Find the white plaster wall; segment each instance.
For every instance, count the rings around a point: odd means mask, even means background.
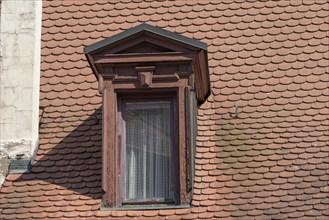
[[[39,95],[40,71],[40,56],[41,34],[42,0],[1,0],[1,8],[0,63],[0,186],[7,171],[9,159],[19,156],[30,159],[38,145],[38,127]]]

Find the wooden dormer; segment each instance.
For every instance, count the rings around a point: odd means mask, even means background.
[[[103,155],[102,170],[103,207],[122,207],[126,204],[123,197],[124,193],[122,187],[125,183],[123,171],[125,166],[125,161],[122,156],[125,148],[125,134],[122,103],[128,99],[138,100],[163,99],[170,100],[173,117],[168,119],[173,121],[172,125],[171,146],[175,151],[174,155],[177,170],[176,177],[174,205],[187,205],[191,200],[191,194],[193,183],[194,155],[196,131],[196,118],[197,104],[202,104],[210,94],[210,82],[209,77],[206,44],[147,24],[143,24],[128,30],[87,47],[84,51],[91,67],[99,82],[99,89],[103,97],[103,140],[102,149]]]
[[[140,78],[136,67],[149,66],[154,66],[154,71],[152,75],[152,81],[157,82],[171,82],[177,80],[187,74],[191,76],[191,80],[189,84],[196,89],[196,97],[199,104],[203,103],[210,94],[210,85],[207,54],[207,46],[205,43],[156,27],[146,24],[142,24],[116,35],[86,47],[85,46],[84,52],[93,71],[99,81],[100,91],[102,91],[104,78],[111,79],[114,85],[118,83],[130,82],[129,88],[137,88],[142,83],[138,82]]]

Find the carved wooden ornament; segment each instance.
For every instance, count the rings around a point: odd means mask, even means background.
[[[137,70],[138,74],[138,76],[141,88],[142,87],[151,87],[152,85],[152,81],[154,66],[148,66],[144,67],[136,67],[135,69]]]

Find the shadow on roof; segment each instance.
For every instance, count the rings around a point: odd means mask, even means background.
[[[18,184],[25,184],[31,185],[33,181],[44,186],[45,191],[49,190],[49,195],[55,194],[63,196],[63,199],[70,199],[70,195],[83,195],[93,199],[100,199],[102,195],[101,182],[101,156],[102,134],[102,108],[100,107],[71,132],[65,132],[65,130],[57,133],[63,134],[70,133],[57,144],[50,144],[57,142],[51,140],[59,138],[51,138],[56,131],[53,132],[48,128],[46,123],[40,127],[40,133],[44,136],[42,139],[48,139],[50,143],[41,145],[30,173],[23,174],[20,178],[15,181]],[[71,122],[71,128],[74,127],[74,122]],[[46,196],[48,192],[44,192]],[[41,133],[46,130],[44,134]]]

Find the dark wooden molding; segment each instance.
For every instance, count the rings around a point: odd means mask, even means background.
[[[187,148],[186,141],[186,122],[185,107],[186,109],[185,102],[185,86],[184,82],[180,81],[178,91],[178,128],[179,136],[178,140],[179,146],[178,145],[179,151],[179,155],[180,159],[179,162],[180,184],[180,201],[182,204],[186,204],[189,202],[188,197],[186,178],[187,173],[186,170],[186,146]]]
[[[113,88],[112,82],[106,79],[105,83],[103,95],[103,149],[102,147],[103,153],[103,175],[102,179],[103,187],[105,194],[103,197],[103,203],[113,207],[117,204],[118,196],[118,183],[117,179],[118,173],[118,153],[116,131],[116,117],[117,119],[116,110],[116,94]]]
[[[165,52],[163,53],[136,53],[130,54],[132,53],[124,54],[117,54],[102,56],[98,56],[94,58],[94,63],[97,64],[112,64],[131,63],[135,63],[156,62],[165,62],[186,61],[192,61],[192,57],[188,53],[174,52]]]
[[[177,72],[173,74],[163,75],[153,75],[152,73],[152,81],[155,82],[177,82],[180,78],[180,77]],[[140,80],[138,77],[139,76],[123,76],[115,75],[112,82],[119,83],[136,82]],[[179,74],[182,75],[186,75],[184,74]]]
[[[184,93],[185,97],[185,104],[184,102],[185,108],[185,113],[186,121],[185,119],[186,145],[186,149],[185,147],[186,155],[186,180],[187,192],[191,192],[190,191],[192,188],[192,179],[191,160],[191,148],[188,146],[191,146],[191,138],[190,129],[191,123],[190,125],[190,120],[188,120],[191,116],[190,102],[190,86],[186,87],[184,87],[185,89]],[[189,194],[188,194],[189,196],[191,195]],[[190,199],[190,198],[191,197],[187,198]]]
[[[91,67],[97,78],[103,72],[102,67],[110,64],[114,66],[129,64],[134,64],[153,65],[156,63],[188,63],[192,68],[195,81],[196,96],[199,103],[200,104],[204,103],[210,94],[210,82],[206,44],[199,41],[182,36],[178,34],[145,24],[141,25],[99,42],[89,46],[84,49],[87,59]]]
[[[98,83],[98,89],[100,94],[102,94],[104,90],[104,81],[102,76],[100,75],[99,74]]]

